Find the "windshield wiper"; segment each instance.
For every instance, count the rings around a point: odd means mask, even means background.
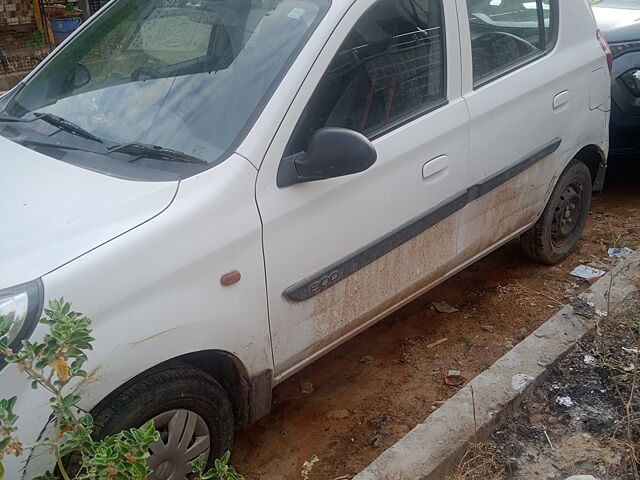
[[[201,159],[182,152],[166,148],[159,146],[140,143],[129,143],[127,144],[119,145],[109,148],[109,153],[117,152],[126,154],[135,155],[139,157],[143,157],[187,163],[194,163],[208,165],[207,161]]]
[[[6,114],[0,115],[0,122],[30,123],[36,120],[42,120],[60,129],[81,137],[100,143],[104,143],[102,139],[81,127],[61,117],[48,113],[33,113],[35,118],[28,118],[14,117]]]
[[[60,129],[84,138],[95,141],[99,143],[103,143],[102,139],[83,128],[61,117],[48,113],[33,113],[34,116]]]

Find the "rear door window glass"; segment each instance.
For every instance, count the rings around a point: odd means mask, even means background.
[[[543,53],[553,43],[554,21],[554,11],[550,1],[536,0],[527,1],[517,0],[467,0],[472,43],[473,75],[475,85],[482,83],[510,70]]]

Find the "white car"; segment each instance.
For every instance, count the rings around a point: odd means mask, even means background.
[[[62,45],[22,83],[0,99],[0,312],[20,323],[12,342],[44,335],[45,327],[36,323],[45,304],[62,296],[93,320],[95,341],[87,369],[99,367],[97,378],[83,393],[82,408],[94,414],[99,435],[155,420],[163,439],[151,449],[155,480],[181,480],[200,451],[212,459],[231,446],[234,429],[253,423],[269,412],[273,387],[328,351],[518,235],[528,256],[547,265],[561,261],[575,248],[586,221],[593,190],[602,188],[608,147],[609,75],[607,51],[586,1],[532,0],[113,0]],[[33,390],[16,368],[1,366],[0,398],[18,395],[19,435],[24,442],[36,441],[48,427],[47,393]],[[52,467],[48,454],[9,461],[6,479],[30,478]]]

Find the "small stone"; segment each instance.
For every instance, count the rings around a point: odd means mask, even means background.
[[[464,384],[466,380],[462,376],[460,370],[449,370],[447,375],[444,380],[445,384],[449,386],[453,386],[458,387]]]
[[[438,410],[436,409],[439,408],[434,405],[431,406],[431,411],[433,411]]]
[[[373,356],[369,355],[366,355],[361,358],[360,358],[359,362],[366,365],[372,364],[374,363],[374,359]]]
[[[492,332],[494,331],[496,327],[492,325],[482,325],[481,328],[483,331],[488,332]]]
[[[349,416],[349,411],[345,409],[338,409],[340,410],[336,410],[328,412],[326,416],[331,419],[343,419]]]
[[[301,393],[307,395],[313,393],[314,389],[314,385],[309,381],[302,381],[301,384]]]
[[[433,302],[432,304],[433,306],[438,312],[448,314],[454,313],[459,311],[458,309],[450,305],[446,302],[442,301],[443,302]]]

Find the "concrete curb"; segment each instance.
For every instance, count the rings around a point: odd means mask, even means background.
[[[517,409],[524,398],[542,383],[555,364],[574,348],[577,342],[594,327],[599,317],[588,319],[574,314],[572,306],[566,306],[547,321],[528,337],[474,379],[425,420],[387,450],[356,476],[352,480],[433,480],[440,479],[453,470],[465,452],[468,442],[484,438]],[[613,310],[630,294],[637,290],[640,279],[640,254],[635,254],[623,260],[610,272],[579,297],[595,305],[596,312],[607,312],[608,305]],[[474,404],[476,432],[474,426]]]

